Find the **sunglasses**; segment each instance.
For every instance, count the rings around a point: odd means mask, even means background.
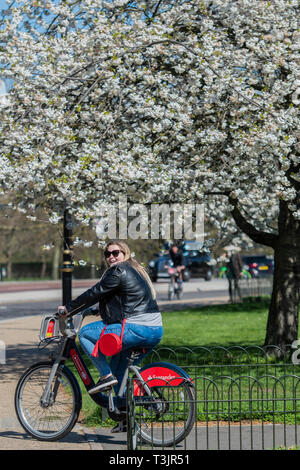
[[[118,257],[121,252],[124,253],[120,250],[116,250],[110,251],[106,250],[104,253],[105,258],[109,258],[111,254],[112,255],[116,258],[117,257]]]

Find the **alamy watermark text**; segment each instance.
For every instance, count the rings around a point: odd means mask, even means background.
[[[149,205],[139,204],[128,204],[127,197],[121,197],[118,204],[110,206],[103,211],[97,225],[97,233],[100,238],[106,238],[113,239],[117,238],[124,239],[182,239],[195,240],[204,242],[204,205],[196,203],[182,204],[177,203],[171,204],[153,204]]]

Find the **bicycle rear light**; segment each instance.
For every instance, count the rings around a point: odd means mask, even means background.
[[[53,337],[55,321],[54,320],[50,320],[48,324],[47,333],[46,331],[46,336],[47,338],[52,337]]]
[[[47,314],[43,316],[40,333],[40,340],[42,341],[51,338],[58,337],[60,333],[59,330],[59,321],[55,318],[53,314]]]

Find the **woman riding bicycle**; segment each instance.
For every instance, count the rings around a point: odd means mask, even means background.
[[[144,348],[145,352],[141,354],[136,363],[140,362],[161,340],[163,333],[161,315],[157,305],[155,292],[149,277],[143,267],[131,257],[130,250],[126,243],[118,241],[110,241],[107,245],[104,252],[105,260],[108,267],[97,284],[83,293],[66,305],[58,307],[58,311],[64,310],[65,314],[63,317],[67,317],[69,312],[83,310],[99,302],[99,310],[102,320],[87,325],[82,328],[79,334],[80,343],[83,349],[90,358],[100,373],[100,379],[89,392],[91,394],[96,393],[108,387],[113,385],[117,393],[127,366],[127,350],[134,347]],[[105,333],[115,333],[120,337],[124,318],[125,320],[122,348],[121,352],[113,356],[109,364],[105,355],[98,351],[98,357],[94,357],[92,354],[103,330],[106,326]]]

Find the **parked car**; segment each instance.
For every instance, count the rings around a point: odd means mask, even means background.
[[[158,255],[156,259],[151,260],[148,265],[148,272],[150,277],[153,282],[156,282],[158,278],[169,278],[168,270],[169,269],[164,266],[168,266],[171,262],[169,254],[161,254],[163,255]],[[186,268],[183,272],[183,280],[187,282],[190,278],[190,273],[188,267],[186,267]],[[185,264],[186,262],[186,257],[185,259]]]
[[[195,240],[186,240],[182,243],[182,247],[183,254],[187,260],[187,266],[189,270],[192,277],[203,278],[207,281],[211,280],[213,276],[213,267],[212,260],[211,256],[208,251],[205,251],[203,247],[203,242]]]
[[[189,251],[184,251],[184,255],[187,260],[187,265],[189,270],[192,277],[203,278],[207,281],[211,281],[213,274],[213,267],[211,261],[211,257],[209,253],[198,250],[187,250]]]
[[[182,242],[181,248],[183,252],[198,251],[203,251],[203,242],[195,240],[186,240]]]
[[[274,271],[274,262],[273,257],[264,255],[251,255],[247,256],[242,256],[243,262],[247,267],[252,277],[261,277],[265,275],[272,275]]]

